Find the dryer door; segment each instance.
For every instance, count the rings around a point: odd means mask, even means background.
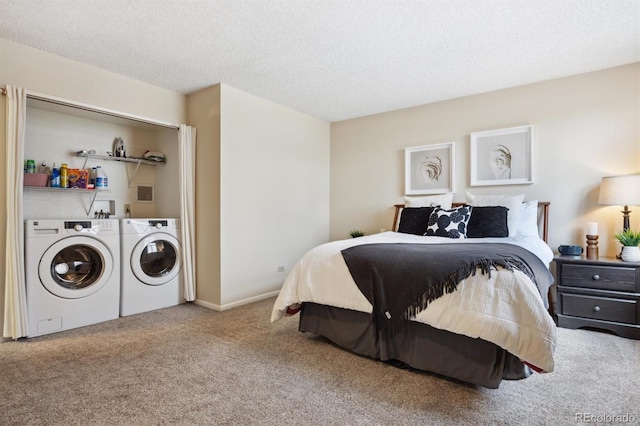
[[[135,276],[144,284],[157,286],[165,284],[175,279],[179,274],[181,267],[181,246],[178,240],[173,236],[166,233],[158,232],[150,235],[139,241],[132,252],[130,261],[132,270]]]
[[[112,274],[114,266],[114,259],[108,247],[100,241],[86,236],[73,236],[58,241],[48,248],[41,258],[39,265],[39,273],[40,281],[49,292],[62,298],[75,299],[86,297],[100,290],[109,280]]]

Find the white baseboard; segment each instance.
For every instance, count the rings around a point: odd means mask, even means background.
[[[231,309],[240,306],[255,302],[277,296],[279,294],[279,290],[259,295],[233,302],[222,305],[215,304],[195,298],[197,299],[193,302],[197,305],[202,306],[209,309],[217,311],[223,311]]]

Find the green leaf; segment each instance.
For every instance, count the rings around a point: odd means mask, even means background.
[[[640,231],[636,232],[630,229],[620,232],[615,234],[614,237],[624,246],[630,246],[632,247],[640,245]]]

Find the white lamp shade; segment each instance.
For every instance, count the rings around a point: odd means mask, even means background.
[[[629,175],[606,177],[603,178],[600,186],[599,199],[598,203],[601,205],[640,205],[640,174]]]

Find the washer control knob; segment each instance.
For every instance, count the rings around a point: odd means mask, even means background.
[[[80,224],[76,224],[75,226],[74,224],[74,230],[77,231],[81,231],[83,228],[84,227]]]
[[[155,224],[155,227],[159,229],[162,228],[162,224],[158,222],[158,223]]]

